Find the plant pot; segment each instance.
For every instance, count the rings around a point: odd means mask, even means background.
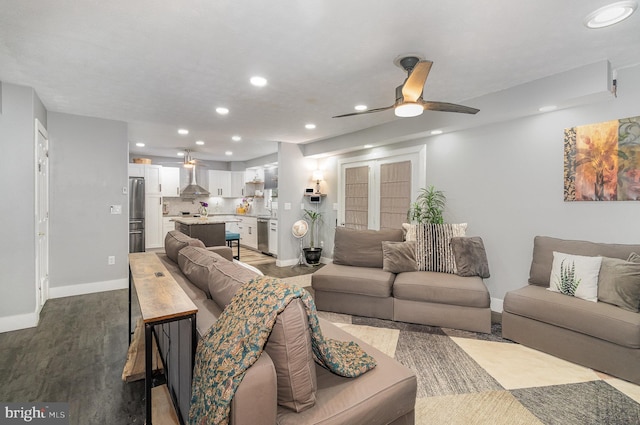
[[[316,265],[320,263],[321,254],[322,252],[322,248],[314,247],[303,248],[306,262],[311,265]]]

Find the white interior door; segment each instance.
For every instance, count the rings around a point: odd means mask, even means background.
[[[37,310],[38,313],[48,298],[49,284],[49,241],[48,237],[49,229],[49,179],[48,140],[47,131],[37,118],[35,121],[35,147],[36,175],[35,182],[36,186],[35,191],[35,224],[36,234],[35,238],[36,250],[36,284]]]

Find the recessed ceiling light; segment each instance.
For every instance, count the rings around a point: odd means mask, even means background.
[[[636,1],[622,1],[613,3],[600,8],[587,15],[583,22],[588,28],[595,29],[610,26],[620,22],[632,15],[637,7]]]
[[[189,130],[181,128],[182,129],[178,129],[178,133],[181,135],[187,135],[189,134]]]
[[[548,112],[553,111],[557,109],[557,105],[545,105],[547,106],[543,106],[538,109],[541,112]]]
[[[443,133],[443,130],[433,130],[429,133],[432,135],[438,135]]]
[[[305,128],[311,130],[311,129],[315,129],[316,127],[316,125],[311,123],[309,123],[305,125]]]
[[[204,145],[205,143],[204,141],[200,140],[199,140],[195,142],[197,145]]]
[[[227,115],[229,113],[229,109],[225,107],[217,107],[216,110],[217,113],[221,115]]]
[[[237,135],[233,135],[235,136],[232,136],[232,140],[236,142],[240,141],[242,140],[241,136]]]
[[[178,151],[177,156],[185,156],[185,153],[183,152],[179,152]]]
[[[136,146],[139,147],[144,147],[145,145],[144,143],[140,142],[136,143]]]
[[[371,148],[374,146],[370,144],[366,144],[362,147],[367,148]]]
[[[360,105],[357,105],[353,108],[357,111],[364,111],[368,109],[368,107],[367,106],[363,104],[358,104]]]
[[[250,83],[255,86],[258,87],[263,87],[267,85],[267,81],[264,77],[258,76],[254,76],[250,78]]]
[[[234,155],[233,154],[233,152],[231,151],[225,151],[225,155],[228,156]]]

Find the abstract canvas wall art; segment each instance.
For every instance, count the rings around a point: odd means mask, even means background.
[[[564,130],[564,201],[606,201],[629,200],[640,201],[640,117],[627,118],[569,128]]]

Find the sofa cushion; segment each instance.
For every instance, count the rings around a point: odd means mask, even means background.
[[[219,260],[212,263],[209,269],[208,284],[209,292],[210,296],[220,307],[224,308],[228,305],[240,286],[245,283],[260,275],[246,267],[236,263],[225,260],[218,256]]]
[[[416,246],[415,242],[400,242],[382,241],[383,255],[383,270],[392,273],[398,273],[412,271],[417,271],[417,264],[415,254]]]
[[[604,302],[615,305],[629,311],[635,312],[639,312],[640,302],[640,257],[638,262],[631,262],[607,257],[603,257],[600,272],[598,284],[598,300]]]
[[[278,387],[277,392],[278,404],[298,412],[303,411],[315,405],[315,395],[317,387],[315,364],[312,349],[307,314],[301,299],[293,299],[278,316],[265,346],[265,350],[271,358],[276,370]]]
[[[221,260],[226,261],[219,255],[210,251],[205,248],[192,246],[186,246],[178,252],[178,265],[183,274],[197,287],[205,292],[210,299],[209,288],[208,286],[210,269],[214,262]]]
[[[554,251],[549,290],[593,302],[597,302],[598,290],[598,278],[602,261],[602,257],[593,257],[567,254]]]
[[[172,260],[164,253],[156,253],[158,257],[167,270],[182,289],[189,298],[193,300],[200,300],[208,298],[208,288],[206,292],[194,285],[182,272],[178,264]]]
[[[508,292],[505,297],[503,305],[504,311],[531,319],[588,335],[629,348],[640,348],[640,314],[631,312],[606,303],[590,303],[574,297],[569,297],[549,291],[544,288],[534,285],[529,285],[523,288]]]
[[[577,255],[590,256],[601,256],[614,258],[627,259],[632,252],[640,252],[640,245],[608,244],[574,240],[566,240],[543,236],[536,236],[534,240],[533,256],[530,271],[530,276],[528,282],[532,284],[547,287],[549,286],[554,251]]]
[[[490,297],[487,289],[480,277],[463,277],[453,274],[446,273],[417,271],[398,274],[393,285],[393,296],[398,299],[429,302],[461,306],[485,308],[490,307]]]
[[[416,228],[416,235],[417,247],[416,256],[419,270],[448,273],[456,273],[455,259],[453,253],[450,243],[451,238],[465,236],[467,224],[463,223],[461,224],[419,224]]]
[[[333,264],[326,265],[312,274],[312,287],[316,290],[324,291],[365,295],[377,297],[390,297],[395,274],[384,271],[380,268],[355,267]]]
[[[165,237],[165,251],[168,257],[173,261],[177,263],[178,261],[178,252],[183,248],[187,246],[194,246],[204,248],[205,246],[203,242],[198,239],[192,238],[176,230],[171,230]]]
[[[319,321],[324,337],[344,341],[354,341],[376,360],[377,364],[375,368],[356,378],[344,378],[316,365],[318,387],[315,407],[300,413],[296,413],[282,407],[278,407],[276,424],[281,425],[322,424],[355,424],[360,425],[376,423],[413,424],[417,385],[415,373],[395,360],[320,317]],[[405,420],[394,422],[405,415]]]
[[[402,229],[370,230],[357,230],[341,227],[337,227],[335,231],[333,262],[334,264],[360,267],[383,268],[383,260],[382,241],[403,241],[403,234]]]
[[[463,277],[478,276],[482,278],[490,278],[490,273],[486,253],[482,239],[479,237],[453,237],[450,241],[455,260],[456,267],[458,275]]]

